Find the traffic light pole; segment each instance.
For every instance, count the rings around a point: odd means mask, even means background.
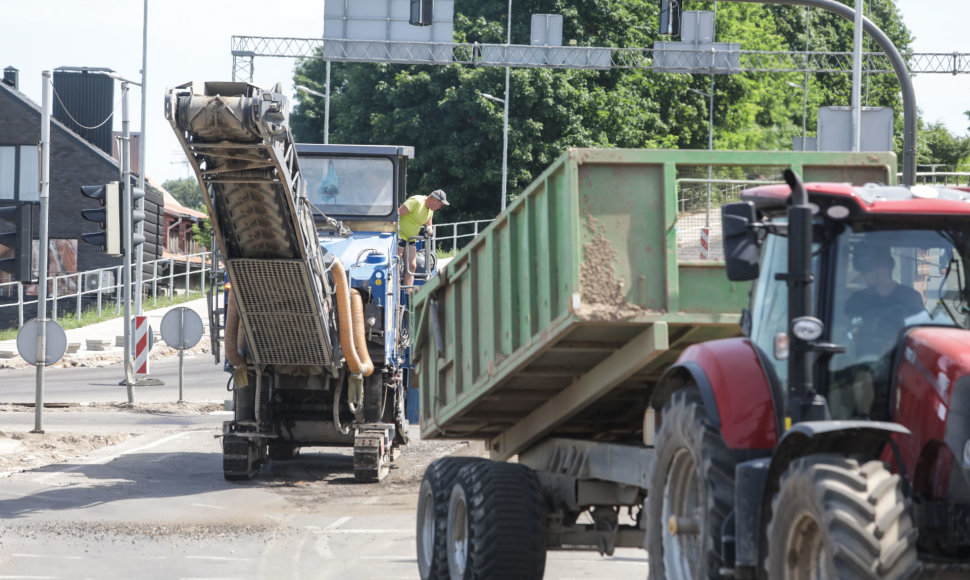
[[[123,336],[124,344],[124,381],[127,391],[128,404],[135,404],[134,389],[134,382],[131,353],[131,306],[132,290],[131,286],[132,248],[132,192],[131,179],[129,118],[128,101],[129,87],[127,82],[122,82],[121,86],[122,94],[122,174],[121,185],[122,189],[123,237],[124,252],[123,265],[123,276],[124,292],[123,296],[124,310]]]
[[[35,421],[34,433],[43,433],[43,417],[47,339],[46,333],[47,321],[48,238],[50,146],[50,120],[51,102],[50,95],[52,76],[48,69],[42,72],[42,115],[41,138],[41,173],[39,198],[40,204],[39,227],[40,225],[39,240],[38,309],[37,318],[39,325],[37,344],[38,359],[36,367]]]

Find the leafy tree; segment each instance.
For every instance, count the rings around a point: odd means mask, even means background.
[[[966,164],[970,155],[970,136],[965,135],[961,137],[954,135],[948,131],[942,122],[937,122],[920,128],[920,137],[918,145],[918,164],[923,165],[943,165],[946,170],[953,170],[959,165]]]
[[[494,217],[500,207],[503,125],[503,106],[480,95],[504,95],[504,70],[499,67],[442,66],[334,63],[332,67],[330,142],[414,145],[417,157],[409,163],[409,195],[442,187],[454,204],[442,211],[444,220]],[[598,71],[515,68],[511,69],[508,176],[508,192],[514,197],[568,147],[707,148],[709,75],[662,74],[645,69],[615,69]],[[791,137],[802,134],[802,92],[787,85],[804,81],[802,74],[750,73],[714,77],[714,145],[722,149],[791,149]],[[558,13],[564,16],[564,42],[581,46],[647,48],[663,38],[657,35],[658,3],[653,0],[516,0],[512,21],[511,43],[529,44],[531,13]],[[804,50],[804,11],[797,7],[722,2],[717,5],[717,41],[740,43],[745,50]],[[506,39],[507,0],[463,2],[455,16],[455,42],[504,43]],[[813,9],[811,50],[851,50],[851,23],[834,15]],[[813,75],[809,81],[808,127],[814,126],[814,110],[821,105],[849,103],[851,75]],[[290,121],[298,141],[322,142],[324,100],[301,93]],[[892,0],[870,0],[869,16],[905,51],[911,39]],[[891,74],[869,77],[866,104],[890,106],[901,112],[897,81]],[[297,65],[295,82],[323,89],[325,62],[310,58]],[[690,10],[714,9],[714,2],[691,2]]]
[[[182,179],[168,180],[164,182],[162,186],[181,204],[185,207],[202,211],[205,209],[203,194],[197,180],[193,178],[184,178]]]
[[[195,242],[200,246],[205,248],[207,251],[213,249],[209,246],[212,240],[212,226],[210,218],[205,218],[192,225],[191,233]]]

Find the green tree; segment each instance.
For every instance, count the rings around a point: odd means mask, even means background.
[[[417,157],[409,163],[408,194],[423,193],[442,187],[454,204],[442,211],[444,220],[494,217],[500,206],[503,124],[503,106],[484,98],[480,94],[504,95],[504,69],[497,67],[439,66],[333,63],[330,142],[414,145]],[[709,75],[662,74],[645,69],[614,69],[602,71],[513,68],[511,72],[508,190],[514,197],[568,147],[707,148]],[[749,73],[714,77],[714,139],[717,149],[791,149],[791,138],[802,133],[802,92],[787,85],[802,83],[802,74]],[[564,18],[563,41],[580,46],[647,48],[663,38],[657,34],[658,4],[652,0],[516,0],[512,23],[512,44],[529,44],[531,13],[561,13]],[[717,5],[717,40],[721,42],[738,42],[746,50],[804,50],[804,12],[797,7],[722,2]],[[455,42],[505,43],[507,0],[463,2],[455,16]],[[851,22],[813,9],[812,50],[851,50]],[[301,93],[290,121],[298,141],[322,142],[324,100]],[[848,105],[850,74],[814,76],[809,85],[809,127],[814,126],[814,109],[825,104]],[[874,0],[868,14],[906,51],[910,37],[892,0]],[[889,106],[901,112],[896,80],[891,74],[868,78],[865,104]],[[296,67],[295,82],[319,88],[324,86],[324,61],[309,58]],[[713,2],[690,2],[691,10],[714,9]]]
[[[212,225],[209,218],[206,218],[194,224],[193,224],[191,232],[194,240],[199,246],[204,247],[207,251],[212,249],[211,247],[212,235]]]
[[[184,179],[167,180],[162,185],[177,201],[185,207],[202,211],[205,209],[203,194],[197,180],[193,178],[182,178]]]
[[[953,170],[958,166],[967,162],[970,155],[970,136],[955,136],[946,129],[942,122],[937,122],[926,126],[920,126],[920,137],[918,145],[918,163],[925,166],[932,165],[943,165],[942,171]],[[920,171],[925,169],[921,166]]]

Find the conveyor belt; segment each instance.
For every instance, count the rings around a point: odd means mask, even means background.
[[[217,240],[235,292],[252,354],[257,364],[331,365],[332,352],[328,327],[331,290],[325,274],[326,270],[294,145],[288,126],[288,101],[278,92],[266,91],[247,83],[189,83],[171,90],[166,97],[166,114],[201,184]]]

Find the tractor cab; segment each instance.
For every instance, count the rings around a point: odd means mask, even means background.
[[[810,316],[822,324],[811,361],[815,390],[827,398],[829,418],[893,420],[893,369],[905,352],[903,339],[909,329],[920,326],[940,326],[970,329],[970,316],[967,272],[970,265],[970,218],[965,207],[970,196],[966,192],[917,186],[913,188],[877,186],[853,187],[843,184],[809,184],[805,186],[812,209]],[[787,186],[768,186],[747,191],[739,205],[759,212],[763,232],[753,239],[761,248],[759,264],[741,259],[749,274],[760,270],[753,290],[751,310],[759,316],[746,316],[746,332],[760,349],[782,385],[788,382],[790,350],[788,307],[789,240],[787,218]],[[928,208],[946,206],[953,202],[962,211],[943,220]],[[740,260],[738,253],[729,252],[728,262]]]

